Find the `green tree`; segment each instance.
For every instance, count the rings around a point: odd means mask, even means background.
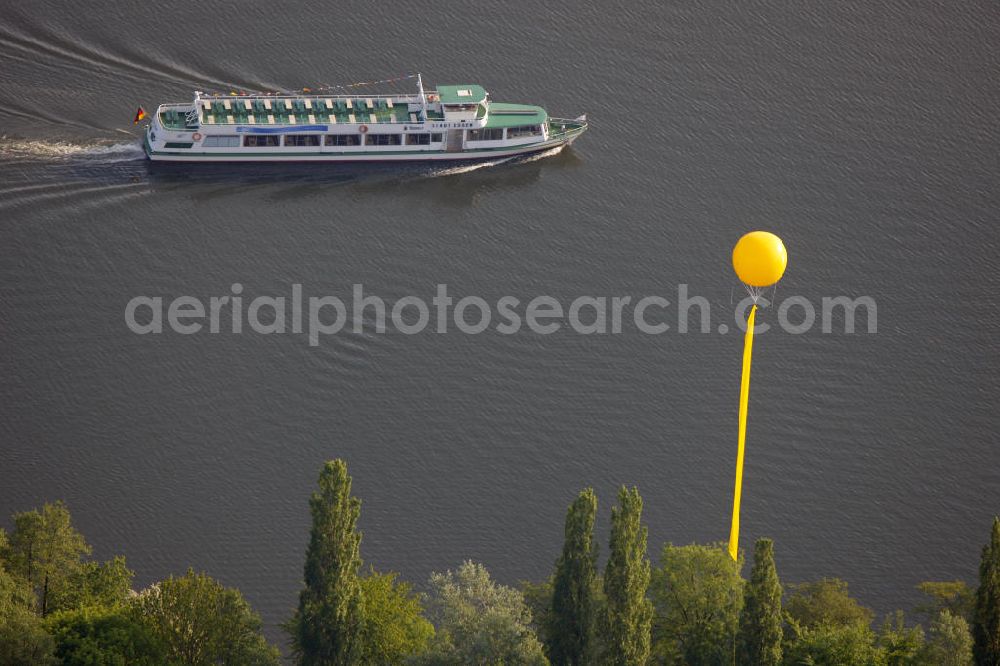
[[[972,638],[968,622],[961,616],[953,613],[947,609],[943,609],[932,621],[930,625],[929,634],[924,650],[924,663],[930,666],[969,666],[973,665]]]
[[[245,666],[259,666],[279,664],[278,650],[267,643],[260,632],[262,623],[238,590],[225,587],[205,574],[197,574],[191,569],[182,578],[171,577],[139,593],[132,603],[134,611],[153,636],[165,649],[168,660],[192,666],[224,665]]]
[[[701,665],[732,663],[736,636],[744,594],[744,583],[739,573],[743,562],[734,562],[723,544],[675,546],[668,543],[662,549],[659,566],[653,571],[651,593],[656,611],[655,628],[655,658],[663,663]]]
[[[46,503],[41,511],[35,510],[14,514],[14,530],[11,535],[6,557],[11,573],[24,579],[36,594],[38,613],[44,617],[52,610],[50,603],[52,590],[60,586],[80,569],[82,556],[91,552],[82,535],[72,527],[69,511],[61,501],[53,504]]]
[[[360,550],[361,534],[356,528],[362,502],[351,495],[351,481],[345,462],[340,459],[326,462],[319,476],[319,489],[310,499],[312,525],[304,569],[304,587],[300,593],[298,609],[287,626],[292,638],[293,648],[302,666],[322,665],[329,666],[355,664],[365,649],[362,643],[364,610],[359,571],[361,564]]]
[[[365,613],[363,651],[360,662],[371,664],[400,664],[408,657],[425,650],[434,633],[433,625],[422,616],[423,610],[420,598],[412,592],[411,586],[404,582],[396,582],[396,573],[380,574],[372,571],[360,581]]]
[[[126,608],[120,607],[108,608],[89,607],[76,610],[56,612],[47,618],[46,625],[56,642],[55,654],[63,666],[158,666],[166,662],[167,657],[161,644],[156,640],[151,629]]]
[[[636,487],[629,490],[623,486],[619,492],[619,506],[612,508],[610,547],[604,579],[606,603],[604,639],[604,661],[613,666],[636,666],[645,664],[650,654],[651,638],[652,605],[646,596],[650,580],[650,564],[647,557],[647,528],[641,524],[642,500]]]
[[[53,611],[77,609],[87,607],[112,607],[124,604],[130,595],[134,572],[127,568],[124,556],[118,556],[104,563],[85,562],[52,590],[50,606]]]
[[[739,642],[740,646],[740,662],[749,666],[779,666],[782,658],[783,621],[781,604],[782,590],[777,574],[773,553],[773,542],[769,539],[759,539],[755,542],[753,567],[749,584],[745,586],[744,604],[740,616]]]
[[[548,629],[552,623],[553,576],[537,584],[526,580],[521,582],[521,591],[532,618],[531,627],[544,645],[548,645]]]
[[[886,666],[908,666],[919,664],[924,653],[924,631],[919,625],[910,628],[906,628],[904,615],[903,611],[896,611],[893,615],[887,616],[879,633],[877,644],[883,650]]]
[[[951,614],[961,616],[968,622],[972,620],[975,606],[975,591],[964,581],[956,580],[954,581],[927,581],[919,583],[917,587],[922,593],[930,597],[929,603],[918,606],[915,610],[932,618],[936,617],[942,610],[948,610]]]
[[[7,666],[43,666],[54,662],[54,641],[44,629],[41,620],[33,611],[34,594],[25,580],[11,575],[0,560],[0,664]]]
[[[862,606],[849,595],[848,585],[844,580],[829,578],[816,582],[793,585],[791,594],[786,605],[787,614],[802,627],[811,628],[825,624],[830,625],[852,625],[860,623],[870,627],[874,612]]]
[[[0,625],[6,619],[22,611],[31,613],[33,602],[33,594],[27,582],[10,574],[0,560]]]
[[[0,622],[0,664],[7,666],[43,666],[56,663],[54,653],[55,644],[53,639],[44,629],[42,619],[29,610],[19,609]]]
[[[556,666],[576,666],[591,662],[593,658],[595,626],[595,585],[597,578],[597,548],[594,542],[593,533],[597,507],[597,498],[592,489],[588,488],[581,492],[568,509],[565,524],[563,551],[557,561],[553,584],[551,611],[546,634],[549,659]]]
[[[548,663],[539,640],[531,628],[530,612],[518,590],[495,583],[482,565],[467,561],[455,571],[431,574],[429,608],[437,630],[431,648],[413,663],[440,666],[463,666],[470,664],[485,666],[517,665],[530,666],[543,666]]]
[[[976,595],[974,618],[972,630],[974,655],[977,666],[1000,666],[1000,517],[995,517],[989,542],[983,548],[979,572],[979,585]]]
[[[792,626],[793,637],[785,649],[784,663],[788,666],[886,666],[885,653],[875,645],[875,637],[869,625],[862,621],[845,624],[822,624],[812,627],[802,627],[793,621]]]

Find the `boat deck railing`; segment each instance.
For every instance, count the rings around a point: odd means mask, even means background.
[[[559,118],[550,117],[548,120],[550,138],[569,138],[582,133],[588,128],[588,123],[584,116],[575,119]]]
[[[390,100],[409,103],[420,103],[421,99],[419,95],[410,93],[386,94],[342,93],[329,93],[321,91],[311,91],[292,94],[261,93],[216,94],[197,93],[199,100],[206,101],[243,100],[275,100],[279,101],[288,100],[297,101],[308,100],[322,100],[329,99],[342,101],[347,100]],[[425,91],[429,103],[433,103],[439,100],[439,94],[435,91]]]
[[[422,112],[418,110],[411,110],[411,104],[395,99],[391,107],[383,101],[372,98],[348,98],[355,103],[348,107],[343,99],[327,108],[323,97],[309,108],[305,107],[302,98],[288,98],[292,108],[288,109],[282,100],[274,98],[236,98],[229,97],[216,99],[200,98],[197,108],[190,104],[162,104],[156,111],[162,125],[168,129],[194,131],[198,126],[254,125],[277,126],[292,126],[308,124],[388,124],[419,123]],[[438,121],[444,116],[430,108],[427,113],[427,121]],[[271,100],[269,109],[262,104],[266,100]],[[366,104],[369,99],[373,102],[371,108]],[[246,109],[247,102],[252,106]]]
[[[253,110],[247,111],[242,104],[232,104],[233,97],[215,99],[201,98],[200,102],[210,102],[211,110],[198,107],[198,121],[192,122],[192,104],[162,104],[156,111],[162,125],[168,129],[193,131],[200,125],[254,124],[259,125],[293,125],[319,123],[353,124],[388,123],[393,124],[419,122],[419,112],[411,112],[400,102],[399,108],[390,108],[385,104],[373,104],[373,109],[368,109],[363,97],[361,108],[348,110],[342,104],[333,109],[325,109],[325,103],[315,105],[314,109],[305,109],[296,104],[291,111],[284,108],[284,104],[272,105],[272,110],[265,111],[254,104]],[[585,116],[572,119],[550,117],[547,120],[550,138],[569,138],[585,131],[588,126]],[[441,114],[429,110],[428,121],[442,120]],[[230,100],[230,110],[221,109],[223,100]],[[301,104],[302,98],[294,98]],[[264,97],[273,100],[277,98]]]

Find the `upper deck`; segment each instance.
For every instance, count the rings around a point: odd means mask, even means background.
[[[348,95],[312,94],[286,95],[255,94],[207,95],[197,92],[193,103],[161,105],[157,113],[159,122],[166,130],[189,131],[216,126],[237,125],[281,126],[411,124],[459,121],[462,125],[495,128],[544,123],[548,115],[541,107],[525,105],[492,103],[482,86],[466,84],[459,86],[444,86],[418,95]]]
[[[294,125],[350,123],[361,124],[418,122],[422,113],[418,101],[407,97],[375,96],[356,97],[342,96],[265,96],[236,95],[232,96],[197,96],[195,114],[191,113],[192,105],[164,105],[160,110],[160,121],[168,129],[189,130],[208,125]],[[441,117],[441,113],[428,111],[428,118]]]

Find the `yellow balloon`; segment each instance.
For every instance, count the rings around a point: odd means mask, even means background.
[[[753,231],[740,238],[733,250],[732,258],[734,270],[742,282],[754,287],[766,287],[776,283],[783,276],[787,263],[787,252],[780,238],[772,233],[763,231]]]

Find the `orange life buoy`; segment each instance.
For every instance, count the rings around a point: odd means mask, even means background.
[[[363,124],[359,127],[359,132],[363,134],[368,132],[368,126]]]
[[[196,132],[192,134],[192,140],[196,142],[201,140],[203,138],[201,133]]]

